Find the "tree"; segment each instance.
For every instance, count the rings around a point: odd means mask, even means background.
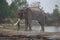
[[[22,9],[22,8],[27,6],[27,0],[12,0],[12,2],[10,6],[11,13],[11,17],[16,17],[17,16],[17,12],[19,11],[16,10],[21,9]]]
[[[7,0],[0,0],[0,21],[5,18],[10,16],[10,12],[8,4],[6,1]]]
[[[10,6],[11,16],[11,18],[13,18],[17,16],[17,7],[15,3],[16,2],[12,2]]]
[[[35,2],[37,1],[33,2],[34,3],[30,5],[33,7],[40,7],[40,2]]]
[[[55,9],[53,11],[54,20],[56,24],[59,24],[60,22],[60,18],[59,7],[58,5],[55,5]]]
[[[53,11],[53,16],[56,18],[60,18],[59,7],[58,5],[55,5],[55,9]]]
[[[19,10],[20,9],[24,7],[27,7],[28,6],[27,1],[28,0],[14,0],[15,3]]]

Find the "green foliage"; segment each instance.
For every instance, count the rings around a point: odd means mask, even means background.
[[[12,2],[10,6],[11,14],[12,19],[13,17],[17,17],[18,8],[19,9],[23,8],[23,5],[25,7],[27,3],[27,1],[25,0],[13,0],[15,1],[12,0]]]
[[[19,10],[20,7],[20,9],[24,7],[27,7],[27,0],[15,0],[15,4],[16,4]]]
[[[53,11],[53,16],[55,17],[54,20],[55,18],[54,22],[56,25],[60,25],[60,18],[59,7],[58,5],[55,5],[55,9]]]
[[[46,25],[52,25],[59,26],[60,24],[60,17],[59,6],[57,5],[55,5],[55,9],[53,10],[53,14],[51,14],[47,13],[49,20],[47,20]]]
[[[12,2],[12,4],[10,6],[11,16],[12,18],[17,16],[17,7],[15,3],[16,2]]]
[[[6,0],[0,0],[0,18],[4,18],[9,17],[10,11],[8,11],[9,9],[8,2],[7,4]]]
[[[55,9],[53,11],[53,16],[56,18],[60,18],[59,8],[58,5],[55,5]]]
[[[32,2],[34,3],[30,5],[33,7],[40,7],[40,2],[39,1],[34,1],[36,2]]]

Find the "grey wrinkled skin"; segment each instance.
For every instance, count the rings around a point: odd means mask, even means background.
[[[25,31],[27,31],[29,27],[30,32],[32,29],[31,27],[33,26],[31,26],[32,22],[32,20],[37,20],[38,22],[41,26],[41,31],[44,31],[44,26],[46,17],[45,13],[42,9],[35,7],[31,7],[23,9],[22,8],[23,12],[22,10],[23,14],[19,12],[21,12],[22,11],[18,12],[24,16],[22,18],[26,19],[25,20],[25,28],[26,26]],[[19,15],[20,17],[21,19],[21,15]]]

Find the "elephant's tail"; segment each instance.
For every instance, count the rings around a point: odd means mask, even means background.
[[[45,15],[45,19],[47,22],[48,18],[48,17],[49,16]]]

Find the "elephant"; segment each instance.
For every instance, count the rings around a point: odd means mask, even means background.
[[[31,26],[32,22],[32,20],[37,20],[38,22],[41,26],[41,31],[42,31],[46,30],[44,28],[46,17],[45,12],[41,9],[37,7],[30,7],[23,9],[19,10],[18,14],[18,18],[23,19],[24,17],[25,21],[25,31],[27,31],[29,27],[30,32],[32,29],[31,27],[33,26]],[[18,23],[18,29],[19,27],[19,21]]]

